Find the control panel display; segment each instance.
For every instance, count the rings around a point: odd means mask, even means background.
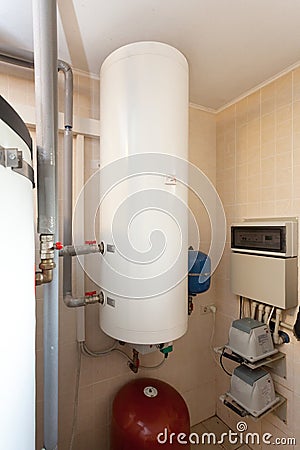
[[[283,226],[274,227],[262,226],[253,226],[249,227],[243,226],[232,226],[231,231],[231,247],[237,249],[243,249],[281,253],[286,253],[286,238],[285,234],[286,228]]]

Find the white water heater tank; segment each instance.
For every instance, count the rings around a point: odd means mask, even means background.
[[[103,303],[100,307],[100,326],[105,333],[121,341],[139,344],[152,344],[165,343],[180,337],[187,331],[188,220],[187,203],[188,187],[180,182],[180,162],[188,159],[188,65],[186,59],[177,49],[159,42],[138,42],[120,48],[107,57],[102,66],[100,76],[100,191],[101,203],[99,208],[100,226],[100,238],[107,246],[100,265],[100,284],[103,294]]]
[[[30,450],[35,449],[35,304],[34,213],[33,209],[31,139],[28,131],[21,119],[10,105],[0,95],[0,201],[1,209],[0,232],[0,246],[1,250],[0,267],[0,294],[1,304],[0,327],[0,350],[1,360],[0,383],[0,449],[13,450],[19,449]]]

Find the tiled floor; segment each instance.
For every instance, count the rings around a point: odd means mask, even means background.
[[[195,433],[199,436],[200,440],[199,446],[195,444],[191,445],[191,449],[198,448],[205,449],[226,450],[251,450],[247,445],[235,444],[230,443],[227,436],[224,438],[224,442],[214,444],[211,436],[211,443],[208,443],[208,437],[205,438],[205,443],[201,444],[201,438],[204,433],[213,433],[216,437],[216,442],[221,440],[222,433],[228,433],[229,429],[227,425],[220,420],[216,415],[192,427],[191,432]]]

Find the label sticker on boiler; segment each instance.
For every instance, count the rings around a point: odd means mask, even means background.
[[[115,250],[115,245],[111,244],[107,244],[107,251],[109,252],[113,252],[114,254]]]
[[[107,297],[107,304],[113,307],[115,307],[115,300],[109,297]]]

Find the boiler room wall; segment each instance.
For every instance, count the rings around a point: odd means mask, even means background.
[[[225,109],[217,114],[217,187],[225,209],[228,225],[226,249],[216,275],[218,313],[215,345],[224,345],[227,341],[230,322],[238,317],[238,300],[230,291],[230,268],[229,261],[230,247],[230,224],[248,217],[299,216],[300,210],[300,69],[298,68],[273,81]],[[280,351],[286,353],[287,363],[287,379],[274,376],[276,390],[287,399],[287,423],[283,423],[272,413],[261,422],[248,421],[249,431],[268,432],[276,436],[295,436],[298,440],[298,448],[300,448],[299,420],[300,416],[300,391],[299,386],[300,364],[300,346],[290,332],[291,343],[279,347]],[[218,400],[218,396],[228,390],[229,378],[221,369],[217,369],[217,414],[236,431],[236,423],[241,419],[223,406]],[[284,320],[293,325],[297,311],[295,307],[284,315]],[[232,364],[224,363],[232,369]]]

